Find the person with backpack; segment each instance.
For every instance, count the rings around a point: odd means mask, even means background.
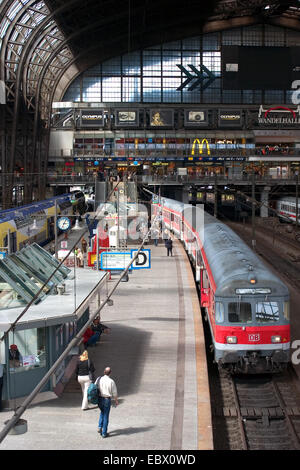
[[[85,350],[80,356],[77,364],[76,371],[77,379],[81,387],[83,396],[82,403],[81,407],[83,411],[89,409],[88,402],[88,398],[87,394],[89,386],[94,380],[94,376],[95,368],[92,361],[88,357],[88,352]]]

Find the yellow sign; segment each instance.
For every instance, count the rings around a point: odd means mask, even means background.
[[[197,137],[193,142],[191,155],[194,156],[195,154],[195,146],[198,145],[199,151],[199,155],[202,154],[203,150],[203,147],[204,143],[206,144],[207,152],[208,155],[210,155],[210,149],[208,141],[204,138],[200,144],[200,141]]]

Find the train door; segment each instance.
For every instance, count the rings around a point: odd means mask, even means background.
[[[184,239],[184,223],[183,218],[181,215],[180,224],[180,238],[182,242]]]
[[[174,215],[171,211],[170,225],[170,229],[172,232],[173,229]]]
[[[54,217],[52,217],[47,220],[47,226],[48,238],[52,240],[53,238],[54,240]]]
[[[201,306],[206,308],[208,309],[209,308],[210,298],[210,289],[209,282],[207,274],[207,272],[205,269],[201,269]]]

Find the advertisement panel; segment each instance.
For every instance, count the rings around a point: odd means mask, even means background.
[[[206,126],[208,123],[208,115],[207,110],[185,110],[185,119],[184,124],[186,127],[191,126]]]
[[[102,109],[97,110],[93,109],[94,110],[81,110],[80,115],[80,126],[83,127],[103,127],[104,125],[104,113]]]
[[[115,126],[121,127],[124,126],[139,126],[139,117],[138,110],[133,110],[117,109],[115,112]]]
[[[153,127],[172,127],[174,122],[174,111],[169,109],[168,110],[152,109],[150,111],[150,126]]]
[[[219,116],[218,123],[219,127],[241,127],[242,123],[242,114],[241,110],[231,110],[227,109],[229,110],[219,110]]]

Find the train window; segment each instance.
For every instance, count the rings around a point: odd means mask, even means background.
[[[244,302],[234,303],[232,302],[228,304],[228,320],[229,322],[238,323],[248,323],[252,322],[252,318],[251,305],[252,304]]]
[[[284,307],[283,314],[285,319],[288,320],[289,320],[289,302],[284,302]]]
[[[224,304],[221,302],[216,302],[215,307],[215,318],[216,322],[221,323],[224,321],[224,312],[225,314],[224,308]]]
[[[256,303],[256,321],[259,322],[263,323],[268,322],[274,322],[279,320],[279,307],[278,302],[275,302],[268,301],[264,302],[260,302]]]
[[[209,282],[206,270],[204,270],[203,273],[202,284],[202,288],[206,289],[209,288]]]

